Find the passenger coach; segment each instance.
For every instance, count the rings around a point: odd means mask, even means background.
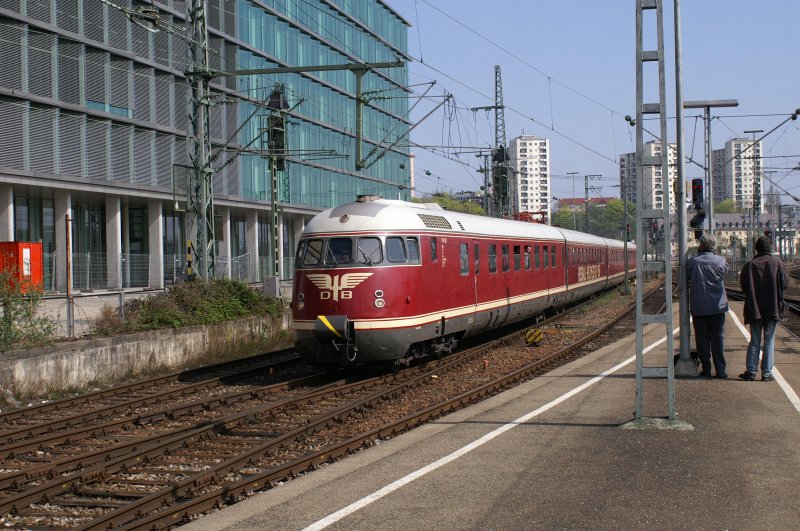
[[[540,224],[495,219],[446,211],[434,203],[411,203],[362,195],[357,202],[339,206],[315,216],[305,228],[297,249],[293,301],[293,316],[297,350],[304,359],[312,364],[339,365],[379,362],[406,363],[418,356],[451,352],[459,339],[532,317],[544,311],[590,295],[624,279],[623,242]],[[629,269],[635,272],[635,246],[629,245]]]

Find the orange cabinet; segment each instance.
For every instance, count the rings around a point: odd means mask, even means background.
[[[43,290],[43,251],[41,242],[0,242],[0,270],[10,270],[13,276],[19,283],[21,291],[25,293],[35,290]]]

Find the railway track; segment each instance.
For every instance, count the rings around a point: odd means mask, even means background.
[[[103,422],[79,433],[74,429],[50,438],[46,433],[4,445],[4,458],[34,464],[1,474],[0,515],[5,526],[26,528],[149,529],[175,525],[207,510],[237,501],[242,496],[312,469],[321,464],[507,388],[578,356],[581,348],[595,349],[601,334],[612,334],[613,326],[603,326],[565,348],[500,374],[487,373],[488,351],[520,347],[508,346],[518,341],[520,333],[394,374],[368,377],[361,376],[317,375],[261,387],[253,398],[233,400],[230,412],[210,418],[203,413],[222,406],[219,401],[183,403],[184,414],[164,408],[148,422],[131,421],[111,427]],[[453,388],[444,401],[430,390],[441,387],[443,381]],[[631,319],[632,307],[615,319]],[[622,335],[629,333],[630,325],[624,325]]]
[[[210,400],[215,396],[224,401],[237,394],[236,389],[250,389],[253,385],[261,383],[270,372],[280,371],[301,365],[297,356],[291,348],[234,361],[196,370],[177,372],[100,391],[15,410],[0,414],[0,460],[12,448],[45,434],[55,437],[61,434],[90,429],[111,418],[132,418],[142,424],[164,415],[163,411],[170,402],[188,402],[199,400]]]
[[[800,300],[792,298],[784,298],[788,312],[785,319],[778,324],[795,336],[800,336]],[[733,300],[744,301],[744,294],[741,290],[731,287],[725,287],[729,298]]]

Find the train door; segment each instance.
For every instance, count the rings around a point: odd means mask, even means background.
[[[563,260],[558,259],[558,247],[557,242],[551,241],[546,246],[548,253],[548,289],[552,292],[559,293],[559,288],[563,286],[563,276],[560,269],[563,267]]]
[[[485,283],[482,277],[486,272],[481,272],[480,255],[480,245],[478,239],[471,240],[472,270],[474,292],[473,319],[472,328],[477,334],[487,326],[486,318],[480,315],[479,306],[482,299],[482,292],[485,291]]]

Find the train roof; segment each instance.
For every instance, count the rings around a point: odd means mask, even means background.
[[[438,203],[415,203],[398,200],[390,200],[369,196],[360,197],[358,201],[341,205],[322,212],[310,220],[305,227],[304,235],[316,233],[405,231],[422,232],[432,231],[477,236],[502,235],[508,237],[545,239],[550,240],[567,240],[590,244],[603,244],[622,243],[592,235],[542,224],[499,219],[444,210]]]

